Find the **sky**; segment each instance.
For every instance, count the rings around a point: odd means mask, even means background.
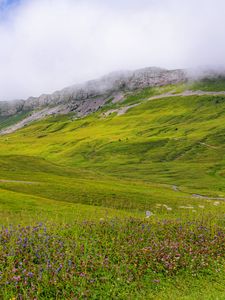
[[[121,70],[136,69],[153,66],[172,69],[177,68],[191,68],[201,66],[225,66],[225,0],[219,0],[0,0],[0,100],[25,99],[30,96],[38,96],[43,93],[50,93],[73,84],[96,78],[110,72]]]

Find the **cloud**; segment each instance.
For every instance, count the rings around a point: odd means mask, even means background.
[[[171,68],[193,67],[200,65],[224,65],[225,41],[225,22],[223,18],[225,7],[225,2],[218,0],[181,1],[177,0],[80,0],[23,0],[0,13],[0,100],[8,99],[25,98],[32,95],[37,96],[42,93],[48,93],[72,84],[94,78],[115,70],[140,68],[150,66],[157,66]]]

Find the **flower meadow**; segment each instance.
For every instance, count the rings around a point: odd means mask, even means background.
[[[153,289],[159,289],[165,278],[174,278],[180,274],[186,274],[195,277],[201,274],[206,275],[212,271],[218,273],[223,272],[225,264],[225,230],[216,225],[212,225],[206,222],[195,221],[185,222],[170,220],[156,221],[130,218],[125,220],[116,219],[102,220],[96,222],[86,221],[67,225],[52,224],[48,223],[44,224],[40,223],[33,226],[3,226],[0,230],[0,299],[7,299],[130,299],[135,297],[135,293],[141,294],[147,284]]]

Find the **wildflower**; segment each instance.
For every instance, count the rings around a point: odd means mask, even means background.
[[[21,277],[19,276],[13,276],[13,280],[16,281],[20,281]]]
[[[89,280],[90,283],[93,283],[97,280],[94,279]]]
[[[73,266],[72,265],[72,261],[70,259],[68,262],[69,267]]]
[[[160,283],[160,279],[155,279],[151,282],[158,284]]]
[[[56,273],[59,273],[60,272],[62,268],[62,264],[61,263],[58,269],[57,267]]]
[[[154,214],[150,211],[146,211],[146,218],[148,218]]]

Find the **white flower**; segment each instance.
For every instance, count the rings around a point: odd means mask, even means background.
[[[215,201],[214,204],[216,206],[217,206],[221,203],[219,201]]]
[[[146,218],[148,218],[154,214],[150,211],[146,211]]]
[[[204,209],[206,207],[202,205],[199,205],[199,209],[200,208]]]

